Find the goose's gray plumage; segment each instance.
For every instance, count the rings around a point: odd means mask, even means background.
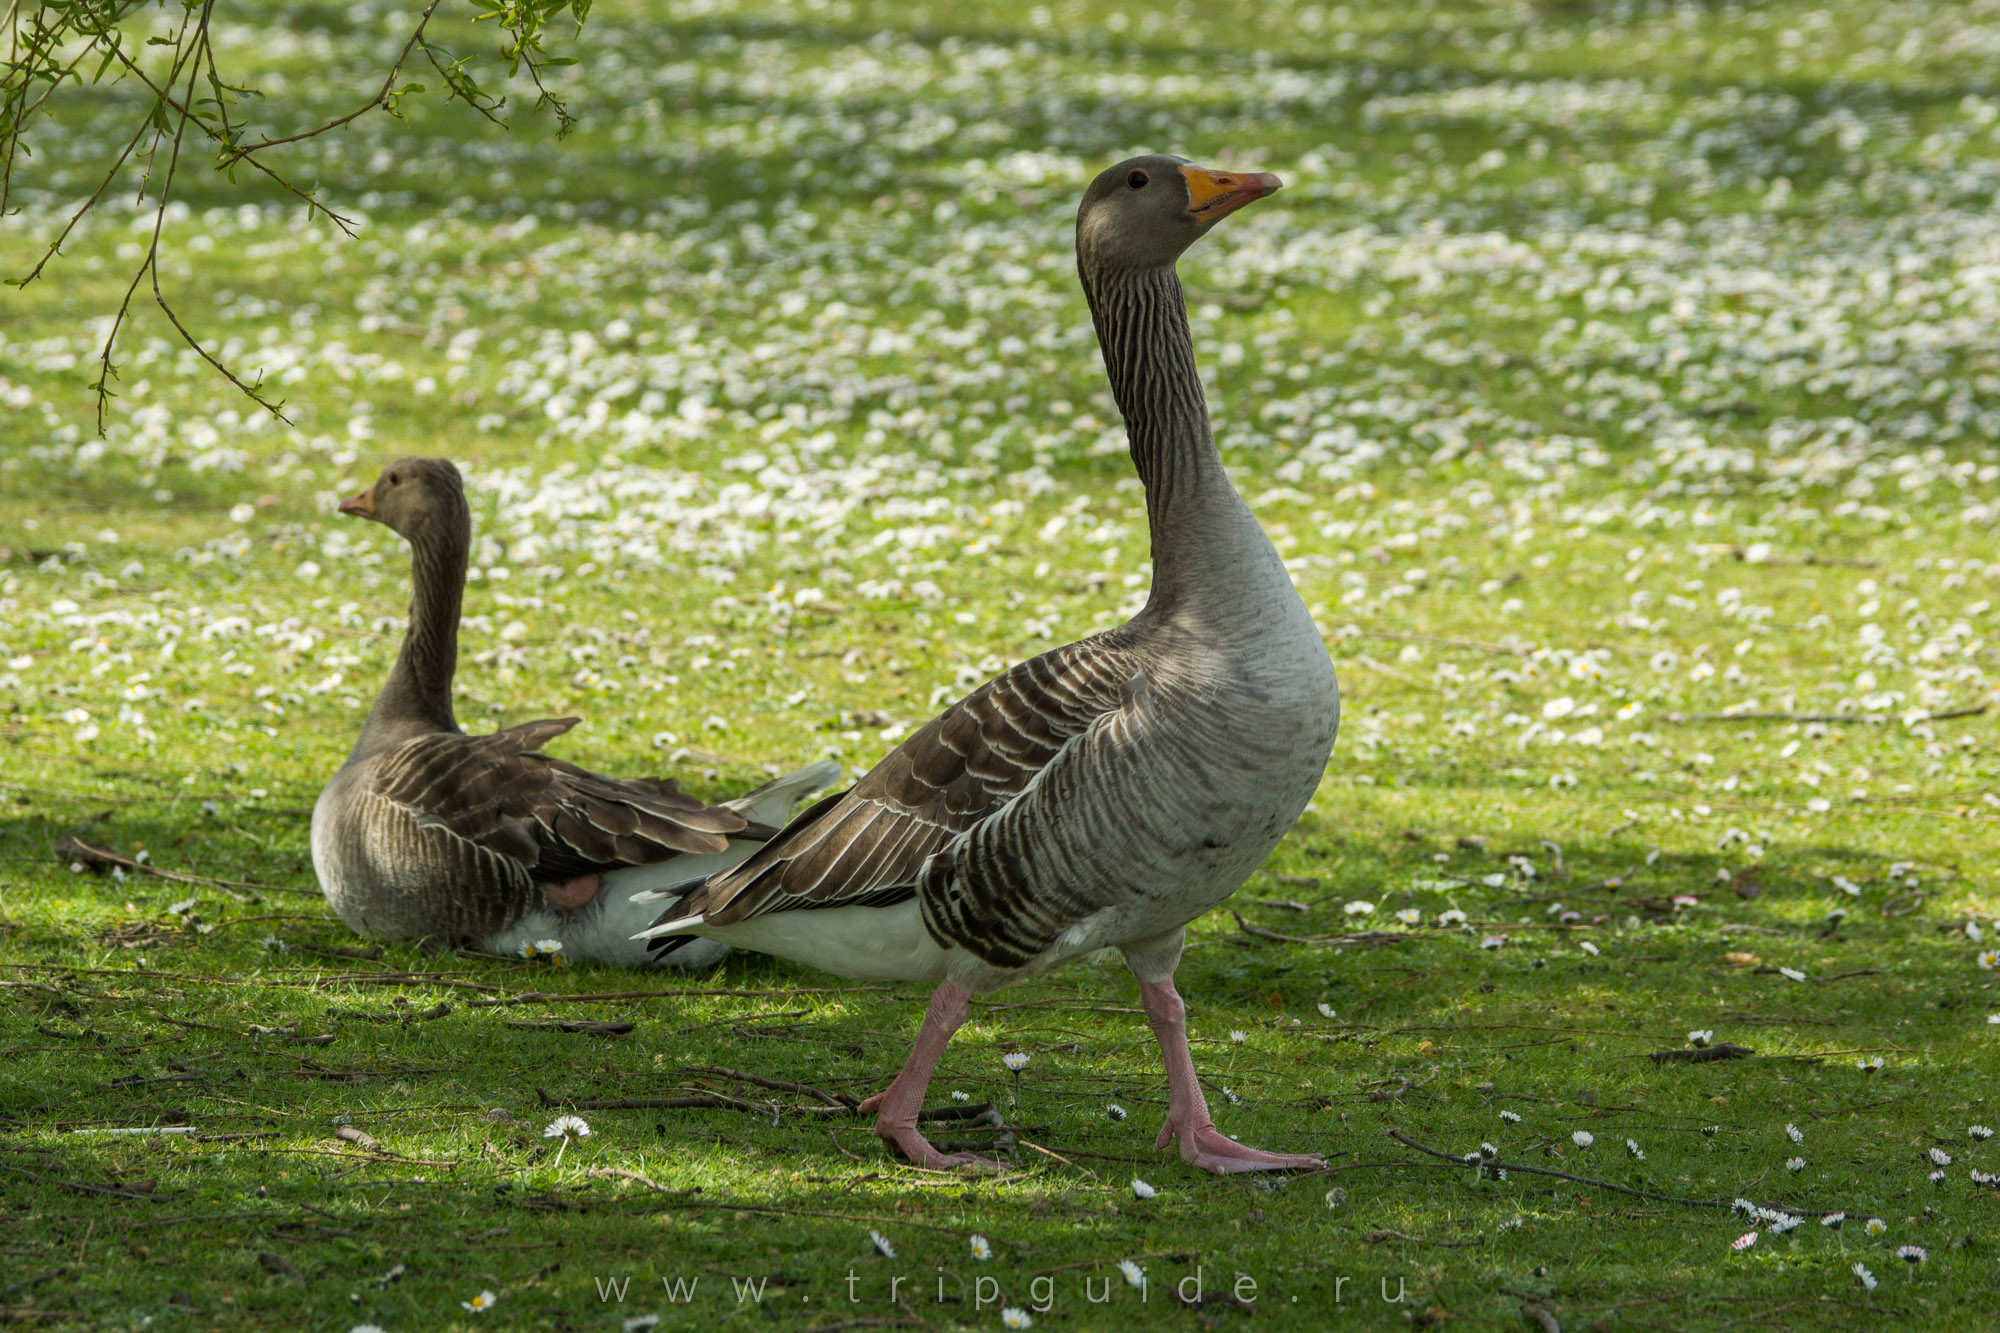
[[[1174,156],[1146,156],[1109,168],[1089,187],[1077,217],[1078,270],[1147,501],[1155,577],[1147,606],[1128,624],[1019,664],[921,728],[849,790],[809,808],[741,865],[694,886],[680,885],[647,936],[661,941],[690,933],[787,956],[848,976],[941,979],[908,1066],[879,1099],[877,1131],[916,1162],[951,1164],[916,1132],[916,1112],[936,1058],[966,1012],[966,999],[1101,947],[1119,947],[1136,974],[1167,1065],[1171,1106],[1160,1144],[1177,1135],[1186,1160],[1218,1172],[1308,1165],[1317,1158],[1256,1153],[1215,1132],[1188,1059],[1182,1004],[1171,983],[1187,924],[1229,896],[1282,837],[1316,790],[1338,726],[1338,693],[1331,660],[1277,553],[1227,479],[1213,443],[1175,259],[1221,216],[1278,188],[1276,177],[1205,171]]]
[[[613,871],[672,862],[684,876],[713,873],[745,858],[787,815],[798,797],[838,776],[831,764],[814,765],[731,802],[713,807],[681,791],[671,779],[613,779],[540,753],[541,747],[578,724],[579,718],[542,719],[476,738],[460,731],[451,708],[457,630],[472,527],[458,470],[444,459],[407,459],[391,464],[371,490],[342,504],[341,511],[385,522],[411,544],[414,587],[409,627],[394,667],[348,758],[316,802],[312,827],[313,860],[326,896],[344,923],[365,936],[395,940],[427,939],[509,953],[554,938],[572,955],[631,965],[660,961],[696,966],[721,955],[728,946],[706,942],[658,960],[629,938],[653,913],[631,905],[629,893],[599,891]]]

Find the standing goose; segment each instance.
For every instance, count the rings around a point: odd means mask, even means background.
[[[1264,1153],[1235,1143],[1214,1128],[1188,1052],[1184,1006],[1172,982],[1187,924],[1227,898],[1285,834],[1318,786],[1338,725],[1338,691],[1329,655],[1277,553],[1227,479],[1212,439],[1175,260],[1220,218],[1281,188],[1276,176],[1209,171],[1172,156],[1145,156],[1108,169],[1089,186],[1077,216],[1078,268],[1147,502],[1155,575],[1148,605],[1126,625],[1023,662],[966,697],[905,741],[850,790],[820,800],[740,865],[696,885],[666,883],[647,897],[675,899],[645,935],[663,941],[691,932],[861,979],[939,980],[910,1057],[888,1089],[862,1105],[878,1112],[876,1131],[912,1162],[936,1168],[978,1159],[937,1152],[916,1128],[931,1073],[974,996],[1104,947],[1118,947],[1140,984],[1145,1010],[1164,1057],[1171,1104],[1156,1146],[1178,1137],[1182,1158],[1214,1173],[1318,1166],[1319,1156]]]
[[[824,762],[799,770],[734,801],[709,807],[664,779],[616,780],[537,753],[542,745],[576,725],[578,717],[536,721],[477,738],[461,732],[451,706],[458,629],[472,524],[458,469],[446,460],[413,458],[392,463],[369,490],[338,505],[340,512],[382,522],[411,545],[414,589],[408,630],[397,659],[350,755],[316,802],[310,831],[314,863],[326,897],[344,923],[362,935],[393,940],[431,939],[511,955],[557,939],[568,954],[632,967],[663,963],[631,938],[654,910],[634,905],[619,876],[668,862],[680,876],[713,874],[741,862],[786,817],[799,797],[838,778],[838,766]],[[727,952],[727,945],[705,943],[670,960],[677,966],[701,966]]]

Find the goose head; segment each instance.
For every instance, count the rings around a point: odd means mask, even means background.
[[[1089,185],[1077,216],[1077,245],[1080,262],[1092,269],[1146,270],[1169,267],[1222,217],[1279,189],[1283,183],[1274,174],[1212,170],[1177,156],[1161,154],[1133,158],[1106,169]]]
[[[464,538],[469,535],[470,518],[458,467],[444,459],[410,457],[389,464],[369,489],[338,504],[340,513],[380,522],[414,543],[426,537]]]

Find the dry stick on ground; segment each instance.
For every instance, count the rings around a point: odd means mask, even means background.
[[[819,1098],[831,1108],[852,1110],[859,1105],[859,1099],[849,1096],[832,1094],[810,1085],[784,1080],[770,1079],[720,1066],[689,1067],[687,1073],[706,1074],[776,1090],[794,1092]]]
[[[451,1006],[442,1000],[429,1009],[421,1010],[402,1010],[386,1012],[377,1012],[329,1008],[329,1016],[338,1019],[358,1019],[374,1022],[397,1022],[402,1023],[442,1018],[453,1012]]]
[[[1387,1228],[1380,1228],[1366,1233],[1362,1238],[1364,1243],[1382,1243],[1392,1240],[1398,1240],[1421,1244],[1434,1245],[1445,1248],[1464,1248],[1475,1247],[1486,1243],[1483,1235],[1475,1236],[1472,1240],[1462,1241],[1443,1241],[1414,1236]]]
[[[1520,1307],[1521,1315],[1535,1324],[1544,1333],[1561,1333],[1560,1325],[1554,1316],[1545,1308],[1536,1304],[1523,1303]]]
[[[1406,942],[1409,936],[1384,932],[1365,932],[1357,934],[1310,936],[1296,936],[1272,931],[1249,923],[1239,913],[1231,912],[1242,932],[1252,937],[1278,943],[1291,943],[1345,947],[1368,947]]]
[[[387,1152],[379,1141],[364,1131],[351,1125],[343,1125],[336,1130],[335,1138],[352,1143],[368,1152],[383,1153]]]
[[[537,1029],[597,1035],[620,1036],[628,1034],[636,1029],[636,1023],[628,1021],[599,1021],[579,1019],[559,1019],[555,1020],[507,1020],[504,1025],[511,1029]]]
[[[59,843],[56,850],[59,859],[91,865],[113,865],[131,872],[141,872],[173,881],[222,889],[240,901],[250,901],[250,894],[265,892],[284,893],[320,897],[320,891],[213,878],[167,870],[146,862],[141,862],[86,842],[72,834]]]
[[[764,1117],[770,1114],[776,1103],[759,1104],[717,1094],[669,1097],[608,1099],[584,1099],[553,1096],[540,1087],[535,1087],[540,1105],[551,1108],[559,1107],[577,1110],[667,1109],[728,1109],[742,1111]]]
[[[1734,1206],[1734,1199],[1689,1199],[1655,1193],[1541,1167],[1494,1160],[1480,1163],[1482,1168],[1548,1176],[1645,1199],[1688,1206],[1730,1208]],[[1441,1151],[1418,1142],[1397,1130],[1391,1129],[1389,1135],[1404,1145],[1437,1158],[1465,1164],[1462,1156]],[[1809,1211],[1795,1208],[1790,1211]]]
[[[1674,1062],[1699,1062],[1722,1061],[1752,1057],[1755,1053],[1754,1049],[1726,1042],[1704,1048],[1670,1049],[1645,1053],[1645,1057],[1659,1064]]]
[[[38,1182],[77,1192],[156,1202],[163,1202],[166,1197],[151,1193],[90,1184],[47,1176],[0,1162],[0,1171],[5,1171]]]
[[[1716,723],[1750,721],[1794,723],[1854,723],[1883,724],[1893,720],[1892,715],[1876,713],[1806,713],[1783,711],[1747,711],[1736,713],[1692,713],[1670,712],[1664,715],[1666,721],[1673,723]],[[1980,703],[1924,713],[1913,722],[1940,721],[1980,715],[1989,711],[1990,704]]]

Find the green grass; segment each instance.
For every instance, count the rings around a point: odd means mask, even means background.
[[[2000,581],[2000,308],[1993,295],[1993,17],[1960,4],[1252,6],[1203,0],[1168,22],[1091,3],[1033,14],[947,5],[596,6],[570,93],[585,126],[560,143],[525,113],[509,135],[426,103],[309,143],[284,163],[367,222],[353,242],[194,168],[163,266],[175,307],[241,371],[265,373],[294,425],[258,413],[138,307],[102,432],[86,385],[141,236],[122,213],[86,223],[44,280],[5,297],[0,353],[0,1320],[45,1328],[609,1328],[651,1311],[667,1326],[999,1328],[1001,1305],[1046,1304],[1037,1327],[1529,1327],[1524,1304],[1577,1328],[1969,1328],[1995,1309],[1998,1149],[1966,1131],[1992,1121],[1996,820],[1992,644]],[[1220,1125],[1257,1146],[1324,1150],[1328,1172],[1288,1181],[1210,1180],[1151,1147],[1165,1086],[1123,968],[1093,959],[975,1006],[934,1087],[1000,1106],[1024,1143],[999,1178],[947,1178],[890,1162],[862,1119],[737,1074],[865,1097],[899,1067],[925,998],[743,954],[687,979],[362,947],[317,900],[305,816],[394,654],[407,570],[394,537],[331,512],[397,453],[447,453],[468,468],[479,532],[458,691],[470,729],[577,712],[560,754],[614,772],[669,772],[716,798],[826,753],[863,769],[948,699],[1009,662],[1122,619],[1143,596],[1146,529],[1070,263],[1068,221],[1087,175],[1132,150],[1281,172],[1290,188],[1218,229],[1183,264],[1224,458],[1292,566],[1341,669],[1347,715],[1325,783],[1297,828],[1226,910],[1198,922],[1179,978]],[[394,33],[381,8],[292,4],[219,45],[290,82],[273,127],[348,109]],[[0,234],[0,268],[25,272],[133,99],[114,89],[71,107],[21,180],[29,211]],[[559,1146],[554,1100],[724,1095],[755,1108],[585,1109],[591,1136]],[[1481,1182],[1390,1137],[1569,1174]],[[70,836],[203,882],[72,869]],[[1753,1200],[1807,1217],[1788,1237],[1713,1208],[1646,1197]],[[1699,1027],[1756,1052],[1728,1063],[1652,1062]],[[634,1023],[626,1036],[507,1026],[552,1018]],[[1845,1253],[1817,1217],[1846,1210]]]

